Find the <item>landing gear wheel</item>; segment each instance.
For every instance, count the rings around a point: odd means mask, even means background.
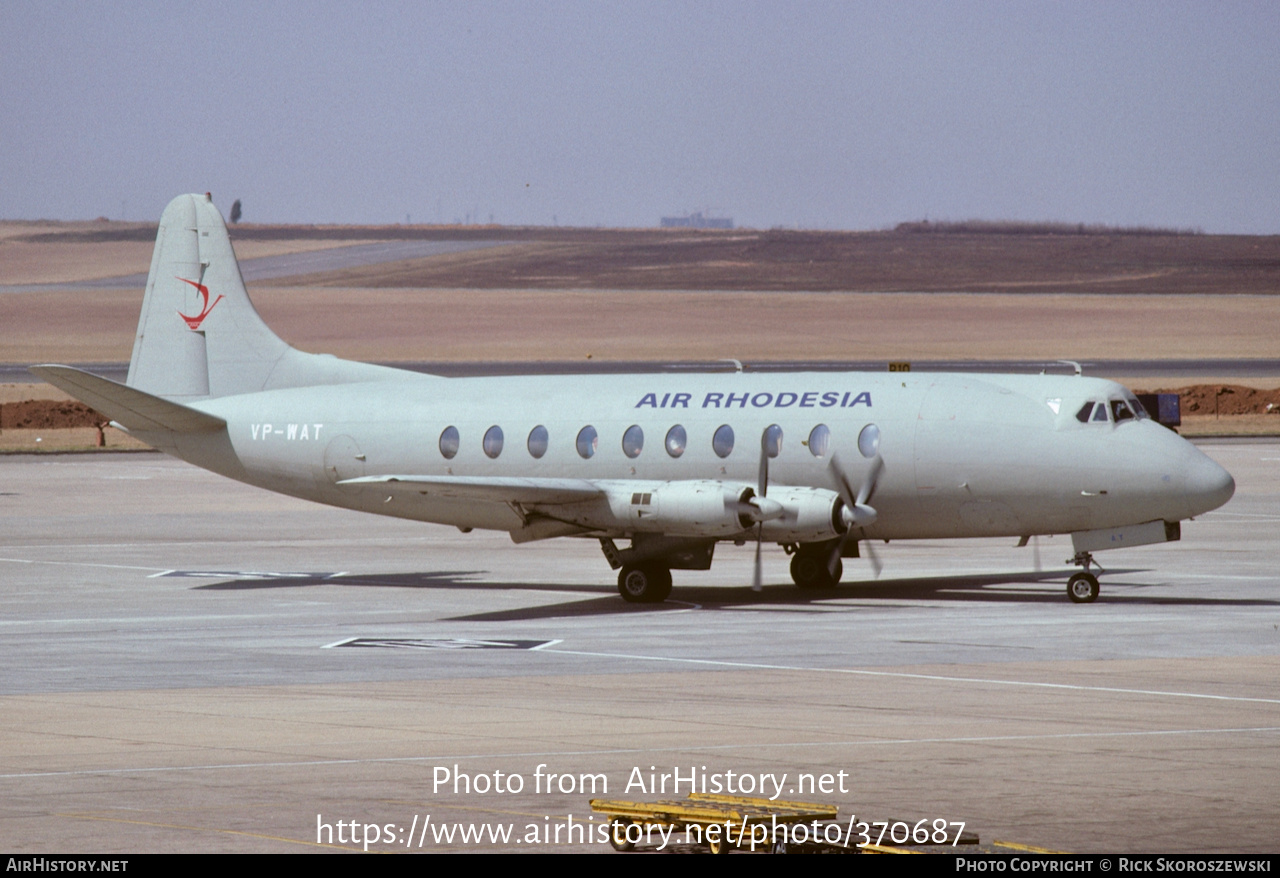
[[[1067,586],[1067,593],[1070,600],[1075,603],[1089,603],[1095,601],[1099,594],[1100,589],[1098,579],[1092,574],[1088,572],[1080,572],[1069,578]]]
[[[825,590],[835,588],[843,574],[842,562],[837,558],[834,577],[828,567],[828,558],[825,553],[806,551],[797,551],[793,557],[790,566],[790,572],[794,582],[799,588],[807,590]]]
[[[635,843],[627,838],[627,831],[633,822],[620,817],[616,817],[611,820],[609,840],[612,847],[618,852],[628,852],[635,849]]]
[[[628,565],[621,569],[618,579],[618,589],[624,600],[634,603],[660,603],[669,596],[672,586],[672,581],[669,569],[658,565]]]

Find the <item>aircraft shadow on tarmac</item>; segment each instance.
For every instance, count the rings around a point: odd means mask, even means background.
[[[528,607],[445,617],[442,621],[513,621],[587,616],[686,611],[690,609],[812,613],[866,610],[868,601],[974,602],[1016,604],[1066,603],[1065,582],[1070,570],[939,576],[846,582],[829,591],[802,591],[790,583],[765,585],[759,593],[746,586],[680,586],[667,602],[659,604],[634,604],[623,601],[612,586],[598,585],[478,581],[487,570],[450,570],[413,573],[337,575],[323,574],[258,575],[196,586],[196,590],[212,591],[302,588],[324,586],[492,591],[523,591],[563,594],[567,592],[584,594],[585,599]],[[1105,582],[1099,603],[1153,606],[1237,607],[1242,606],[1280,607],[1280,600],[1163,596],[1150,590],[1167,587],[1161,582]],[[1141,568],[1115,568],[1108,571],[1112,575],[1149,572]],[[1044,583],[1040,590],[1001,587]]]

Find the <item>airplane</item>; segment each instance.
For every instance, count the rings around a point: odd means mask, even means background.
[[[1180,523],[1226,504],[1236,487],[1230,474],[1187,441],[1149,418],[1130,390],[1110,381],[1075,375],[736,372],[447,378],[297,351],[268,329],[247,294],[223,218],[208,194],[180,195],[163,211],[125,384],[63,365],[32,366],[31,372],[92,406],[139,440],[185,461],[251,485],[338,507],[471,529],[505,530],[516,544],[562,536],[597,539],[627,602],[664,602],[672,590],[671,570],[708,570],[718,543],[755,544],[754,588],[761,586],[761,546],[779,543],[790,556],[791,577],[801,589],[833,589],[842,577],[843,562],[878,540],[1017,537],[1020,545],[1039,535],[1070,534],[1075,554],[1066,593],[1073,603],[1092,603],[1100,593],[1093,552],[1180,539]]]

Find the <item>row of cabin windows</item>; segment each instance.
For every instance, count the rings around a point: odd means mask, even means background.
[[[825,424],[819,424],[812,429],[805,444],[814,457],[826,457],[830,449],[831,431]],[[667,431],[663,443],[666,453],[673,458],[680,458],[688,446],[688,435],[684,426],[676,424]],[[575,440],[576,452],[584,459],[592,458],[599,449],[599,434],[593,426],[587,425],[580,430]],[[719,458],[728,458],[735,448],[735,435],[732,426],[725,424],[716,429],[712,437],[712,449]],[[624,455],[630,459],[638,458],[644,447],[644,430],[638,425],[632,425],[623,433],[621,444]],[[875,424],[867,424],[858,436],[858,450],[867,458],[875,457],[879,450],[880,430]],[[546,426],[538,425],[530,431],[526,443],[529,454],[536,459],[542,458],[549,448],[549,434]],[[504,433],[500,426],[494,425],[485,432],[482,442],[482,450],[492,460],[500,456],[504,446]],[[781,453],[783,429],[775,424],[765,429],[761,441],[762,450],[772,459]],[[444,458],[453,459],[460,449],[460,435],[456,426],[448,426],[439,437],[439,449]]]

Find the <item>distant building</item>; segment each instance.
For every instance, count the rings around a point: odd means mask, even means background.
[[[717,218],[706,216],[701,210],[688,215],[679,217],[662,217],[660,223],[662,228],[695,228],[718,229],[734,229],[732,218]]]

